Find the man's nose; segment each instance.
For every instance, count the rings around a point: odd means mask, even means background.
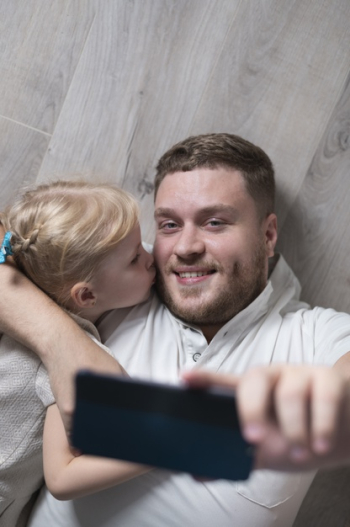
[[[191,257],[193,255],[203,254],[205,250],[205,244],[201,234],[200,230],[194,226],[184,226],[177,238],[174,248],[174,252],[178,257],[185,258]]]

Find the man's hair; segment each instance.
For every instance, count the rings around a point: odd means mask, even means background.
[[[246,140],[238,136],[225,133],[216,133],[194,136],[190,137],[176,144],[161,157],[156,167],[155,186],[155,197],[163,179],[168,175],[178,172],[186,172],[201,168],[215,169],[220,167],[237,170],[242,174],[248,192],[255,201],[259,215],[263,218],[274,211],[275,189],[274,169],[271,160],[263,150]]]
[[[58,181],[51,184],[41,185],[24,193],[15,203],[0,214],[0,221],[11,234],[11,246],[16,264],[23,270],[26,275],[58,303],[64,306],[68,303],[71,287],[79,281],[89,281],[104,257],[137,225],[139,217],[139,208],[134,198],[123,190],[108,184],[92,184],[81,181]]]

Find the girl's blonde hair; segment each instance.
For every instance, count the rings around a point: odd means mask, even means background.
[[[92,184],[80,181],[61,181],[50,184],[42,185],[28,191],[3,213],[0,213],[0,221],[11,234],[11,246],[16,264],[24,271],[26,275],[58,303],[64,306],[69,302],[71,287],[79,281],[90,281],[97,267],[112,248],[128,235],[137,224],[139,219],[139,211],[137,203],[130,194],[110,184]]]

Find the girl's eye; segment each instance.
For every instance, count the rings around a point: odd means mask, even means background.
[[[131,262],[131,264],[136,264],[139,259],[140,255],[140,253],[136,254],[136,255]]]

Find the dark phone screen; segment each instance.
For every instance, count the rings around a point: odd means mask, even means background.
[[[234,395],[211,390],[200,390],[117,377],[82,372],[78,374],[76,381],[76,392],[77,398],[73,424],[73,445],[84,453],[109,457],[131,461],[178,471],[185,471],[197,476],[238,480],[246,479],[252,467],[252,448],[242,437],[239,428]]]

